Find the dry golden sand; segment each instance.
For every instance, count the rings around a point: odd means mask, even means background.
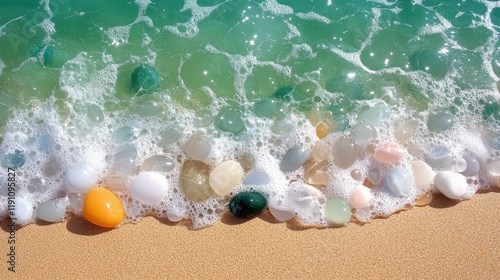
[[[13,277],[21,279],[183,279],[188,278],[241,279],[260,278],[264,279],[317,278],[321,279],[350,278],[379,278],[500,279],[500,191],[496,189],[487,193],[475,195],[472,200],[456,203],[438,195],[430,206],[414,208],[394,215],[387,219],[377,219],[368,224],[362,225],[351,223],[348,227],[323,229],[309,228],[300,228],[293,224],[274,223],[268,213],[241,223],[228,216],[212,227],[196,231],[191,230],[188,225],[173,224],[150,217],[144,219],[137,225],[127,224],[118,229],[107,231],[97,228],[81,218],[73,218],[63,223],[40,225],[32,224],[16,231],[16,274],[8,272],[6,263],[7,243],[6,221],[2,222],[0,249],[2,263],[0,279],[9,279]]]

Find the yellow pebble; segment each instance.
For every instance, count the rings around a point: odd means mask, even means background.
[[[108,189],[101,187],[96,187],[89,190],[84,200],[83,209],[83,216],[90,222],[96,225],[107,228],[113,228],[120,224],[125,217],[125,212],[121,201],[118,196]]]
[[[316,126],[316,133],[319,139],[321,139],[327,136],[331,131],[331,129],[329,125],[325,123],[321,122]]]

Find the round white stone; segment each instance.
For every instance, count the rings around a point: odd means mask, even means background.
[[[15,205],[15,209],[11,212],[14,214],[10,216],[15,223],[17,224],[21,224],[22,225],[27,223],[31,220],[33,212],[33,206],[31,202],[22,197],[15,197],[14,201]]]
[[[433,170],[428,164],[421,160],[416,160],[411,163],[413,174],[414,181],[417,188],[422,190],[426,190],[430,188],[430,186],[434,180],[435,174]]]
[[[440,192],[447,197],[451,199],[459,199],[463,197],[466,193],[467,187],[466,177],[461,174],[451,171],[441,171],[436,174],[434,181],[435,185]]]
[[[77,163],[70,166],[67,170],[65,176],[66,186],[68,191],[71,192],[86,193],[90,188],[94,187],[97,182],[98,178],[96,174],[92,168],[84,164]]]
[[[374,197],[373,196],[370,191],[370,189],[365,186],[361,185],[358,185],[351,194],[349,198],[349,202],[353,207],[358,208],[363,208],[369,205],[370,200]]]
[[[140,201],[140,202],[151,205],[159,203],[167,194],[168,190],[168,185],[167,180],[162,174],[155,172],[143,172],[136,176],[133,180],[131,184],[131,192],[132,196]]]
[[[64,197],[53,200],[46,201],[40,204],[37,209],[37,218],[44,221],[51,222],[56,222],[64,220],[67,205],[68,205],[68,197]]]
[[[214,168],[211,172],[209,176],[209,183],[214,192],[220,195],[225,195],[229,193],[241,180],[243,176],[243,169],[241,165],[237,162],[233,160],[230,160],[223,162]]]

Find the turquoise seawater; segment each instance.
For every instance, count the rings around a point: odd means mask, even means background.
[[[500,173],[500,1],[374,0],[370,1],[294,0],[238,1],[226,0],[118,1],[73,1],[63,0],[17,1],[4,0],[0,4],[0,178],[0,219],[9,217],[8,203],[15,195],[26,216],[15,216],[21,225],[35,221],[41,203],[57,199],[59,207],[55,220],[64,220],[70,213],[81,215],[87,188],[72,185],[70,168],[83,163],[88,173],[77,170],[78,180],[111,189],[121,199],[127,216],[125,222],[135,221],[148,214],[173,220],[190,219],[195,229],[213,224],[227,211],[231,198],[241,192],[259,192],[267,201],[267,209],[280,221],[294,217],[305,224],[326,226],[347,223],[350,219],[366,222],[377,216],[387,216],[410,205],[423,204],[421,197],[440,191],[451,199],[468,199],[478,190],[497,186]],[[138,176],[147,171],[161,174],[159,181],[141,182]],[[8,168],[15,170],[15,190],[9,188]]]

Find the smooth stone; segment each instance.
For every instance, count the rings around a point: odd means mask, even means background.
[[[250,218],[255,216],[262,212],[267,205],[267,201],[264,196],[259,193],[255,192],[243,192],[238,194],[232,198],[229,204],[229,209],[232,215],[239,218]]]
[[[179,140],[181,136],[181,134],[176,127],[166,127],[160,134],[160,139],[159,144],[162,145],[168,145],[173,143]]]
[[[404,120],[396,126],[395,131],[394,130],[395,137],[400,143],[404,143],[412,138],[416,131],[418,127],[418,122],[417,122],[413,120]]]
[[[354,180],[358,181],[362,179],[362,175],[360,171],[357,169],[353,169],[351,172],[351,176]]]
[[[345,169],[349,168],[356,160],[359,154],[359,146],[356,145],[352,139],[342,136],[335,142],[332,150],[333,156],[333,160],[335,165],[340,168]]]
[[[359,185],[354,189],[349,198],[349,203],[355,208],[363,208],[368,206],[370,202],[373,198],[373,196],[371,193],[370,189],[365,186],[361,185]]]
[[[173,161],[169,158],[163,155],[154,155],[144,160],[142,167],[142,170],[147,171],[168,172],[174,169],[175,165]]]
[[[458,199],[462,198],[465,194],[467,189],[467,184],[466,177],[461,174],[451,171],[441,171],[436,174],[434,181],[435,186],[442,194],[451,199]]]
[[[69,202],[67,196],[62,198],[58,198],[53,200],[46,201],[40,204],[39,205],[36,212],[37,214],[37,218],[44,221],[51,222],[56,222],[64,220],[65,215],[67,206]]]
[[[364,147],[365,146],[369,144],[377,135],[377,130],[372,125],[364,124],[358,124],[352,128],[350,132],[350,136],[354,139],[357,144]]]
[[[389,119],[391,112],[389,107],[385,105],[378,104],[378,105],[373,106],[362,112],[358,115],[357,120],[358,122],[363,123],[374,125],[380,124],[388,119]]]
[[[137,151],[134,145],[126,145],[117,149],[117,150],[113,156],[113,161],[112,165],[110,169],[110,175],[120,175],[122,176],[127,175],[127,176],[132,174],[134,170],[137,156]]]
[[[247,152],[245,152],[242,157],[241,162],[242,166],[247,169],[250,169],[254,167],[256,162],[255,156],[251,153]]]
[[[316,127],[316,134],[319,139],[323,139],[324,138],[329,134],[332,132],[331,126],[329,124],[322,122],[320,122]]]
[[[285,155],[284,155],[280,164],[280,169],[285,172],[289,172],[294,171],[300,168],[305,162],[308,158],[310,153],[310,149],[306,148],[302,148],[296,147],[288,150]]]
[[[131,191],[132,197],[136,198],[141,202],[145,204],[152,205],[159,203],[167,194],[168,190],[168,186],[167,179],[161,173],[150,171],[141,173],[132,180],[131,187]]]
[[[423,206],[428,205],[430,204],[433,198],[433,194],[432,192],[428,192],[423,195],[419,197],[415,200],[415,205],[419,206]]]
[[[61,68],[66,62],[70,60],[70,55],[66,51],[57,49],[51,46],[47,46],[43,54],[43,65],[47,67],[54,68]]]
[[[490,175],[495,176],[500,176],[500,159],[495,159],[497,160],[492,160],[486,163],[485,168],[485,169]]]
[[[272,118],[275,114],[278,101],[274,99],[268,98],[264,98],[254,103],[253,108],[253,112],[254,112],[256,116],[261,117]]]
[[[455,123],[454,117],[453,115],[449,113],[443,112],[444,113],[439,113],[430,115],[427,122],[427,126],[430,131],[436,132],[440,132],[449,129],[453,127]]]
[[[379,183],[381,178],[380,170],[378,169],[373,169],[368,172],[367,179],[368,179],[370,183],[375,184]]]
[[[238,134],[245,130],[245,126],[244,122],[242,118],[242,113],[236,110],[229,109],[227,110],[221,110],[215,118],[215,124],[218,129],[225,132],[229,132],[234,134]]]
[[[467,176],[475,176],[479,173],[480,167],[480,165],[478,161],[475,157],[467,155],[466,155],[462,157],[465,161],[466,163],[466,169],[461,172],[462,175]]]
[[[77,163],[70,166],[67,170],[65,174],[65,179],[67,190],[70,192],[77,192],[84,193],[96,185],[98,178],[94,170],[90,167],[81,163]]]
[[[255,170],[248,174],[243,181],[244,186],[245,185],[265,185],[269,184],[271,180],[269,176],[266,172],[262,171]]]
[[[275,217],[277,221],[281,222],[285,222],[290,220],[294,217],[294,213],[293,213],[289,211],[277,209],[272,207],[268,207],[271,214]]]
[[[309,185],[297,182],[292,182],[289,187],[289,196],[291,209],[297,213],[297,217],[302,223],[307,224],[316,224],[320,222],[321,218],[321,213],[320,213],[322,205],[324,205],[326,201],[326,197],[321,191],[314,187]]]
[[[424,161],[420,160],[416,160],[411,163],[414,181],[417,188],[418,189],[425,190],[429,189],[434,180],[435,174],[434,170],[426,163]]]
[[[110,190],[117,191],[126,191],[127,189],[127,184],[129,180],[129,175],[119,174],[116,174],[112,175],[108,175],[106,179],[106,185]]]
[[[276,134],[281,135],[285,135],[290,133],[294,131],[295,129],[295,125],[289,121],[287,120],[281,120],[273,123],[273,124],[271,127],[271,131]]]
[[[336,116],[332,121],[331,126],[331,130],[334,131],[345,131],[349,126],[349,119],[346,117],[342,115],[338,116]]]
[[[375,152],[374,157],[377,161],[391,165],[400,162],[404,155],[404,150],[398,143],[394,142],[384,142],[375,149]]]
[[[450,150],[446,147],[441,146],[439,147],[433,148],[425,157],[425,161],[432,167],[436,169],[440,169],[449,167],[453,160]]]
[[[2,162],[2,167],[6,168],[17,169],[23,166],[25,162],[25,157],[24,153],[20,150],[16,149],[13,154],[7,154],[4,158]]]
[[[52,176],[56,174],[61,170],[61,166],[57,159],[55,158],[53,158],[46,162],[46,163],[43,168],[42,172],[44,176],[48,177]]]
[[[199,160],[201,161],[206,159],[210,153],[211,149],[211,145],[209,140],[207,137],[200,135],[195,134],[190,137],[186,142],[183,147],[183,149],[189,157],[195,160]]]
[[[311,151],[310,158],[316,161],[320,161],[327,160],[329,156],[331,153],[331,149],[326,142],[322,141],[317,141],[313,147]]]
[[[112,135],[111,138],[113,142],[114,143],[120,145],[126,142],[131,139],[134,134],[133,128],[129,126],[119,127]]]
[[[188,199],[197,202],[201,202],[206,200],[212,196],[213,192],[210,186],[208,177],[210,172],[210,167],[206,164],[200,161],[186,160],[183,165],[181,170],[180,177],[180,183],[181,189]]]
[[[188,217],[189,216],[185,215],[176,214],[168,212],[166,215],[168,220],[175,223],[180,221]]]
[[[216,166],[210,173],[209,178],[209,182],[212,189],[215,193],[222,196],[228,194],[231,190],[235,188],[237,184],[241,181],[244,172],[242,166],[237,162],[233,160],[228,160]]]
[[[75,213],[81,213],[83,208],[83,204],[85,196],[84,194],[80,193],[69,193],[67,197],[68,197],[68,210]]]
[[[33,213],[33,206],[31,202],[22,197],[16,196],[14,199],[15,210],[11,211],[9,211],[10,214],[14,213],[10,216],[14,223],[22,225],[26,224],[31,220]]]
[[[326,186],[332,181],[332,177],[329,172],[329,165],[328,161],[322,161],[318,162],[313,162],[306,165],[304,176],[308,184],[319,186]]]
[[[155,69],[149,65],[143,64],[136,68],[131,75],[132,87],[135,93],[139,95],[147,94],[155,92],[159,88],[161,84],[161,78]]]
[[[90,189],[85,197],[83,204],[83,216],[90,222],[98,226],[108,228],[113,228],[119,225],[125,218],[125,211],[122,202],[118,196],[108,189],[100,187]]]
[[[405,195],[409,194],[411,190],[413,183],[412,177],[410,173],[406,169],[399,167],[395,167],[386,172],[383,181],[385,186],[389,189],[391,193],[398,196]]]
[[[456,158],[458,159],[453,160],[451,165],[452,167],[452,169],[451,170],[456,172],[461,173],[466,170],[467,166],[467,163],[465,159],[461,158]]]
[[[422,49],[412,54],[409,58],[410,66],[412,70],[420,70],[430,74],[437,79],[441,79],[445,77],[448,71],[448,67],[441,57],[437,51],[433,51],[426,49]]]
[[[351,208],[348,202],[344,199],[340,197],[333,197],[328,199],[325,205],[325,214],[328,220],[333,223],[339,225],[344,225],[350,221],[351,215]]]

